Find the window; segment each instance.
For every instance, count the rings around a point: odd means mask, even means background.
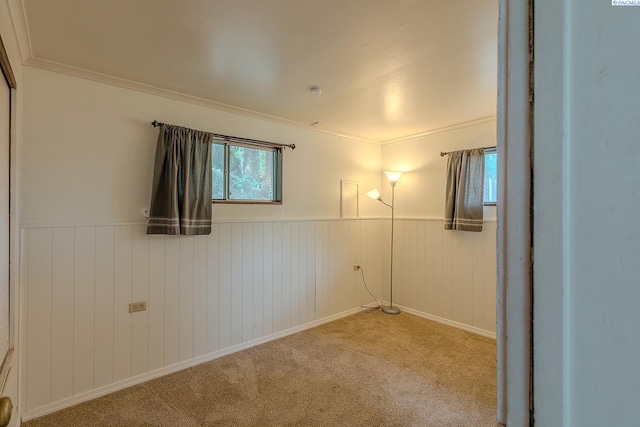
[[[213,142],[212,147],[212,202],[241,203],[273,203],[280,204],[282,200],[282,162],[281,147],[257,146],[232,142],[221,143]]]
[[[495,148],[485,149],[484,184],[484,205],[497,205],[497,152]]]

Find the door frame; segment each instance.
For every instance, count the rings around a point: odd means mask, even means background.
[[[7,395],[7,386],[9,386],[10,396],[13,400],[13,412],[10,425],[19,425],[18,394],[18,371],[10,372],[16,364],[15,350],[17,342],[16,334],[18,322],[17,314],[18,300],[18,287],[19,267],[18,256],[20,248],[18,236],[19,236],[19,211],[14,207],[18,206],[18,187],[17,183],[19,179],[17,163],[17,151],[16,134],[17,130],[16,111],[17,101],[16,96],[17,82],[2,38],[0,35],[0,71],[9,88],[9,193],[9,306],[8,320],[9,344],[7,355],[0,355],[2,365],[0,371],[0,396]],[[8,385],[9,378],[13,378]]]
[[[515,427],[533,425],[533,402],[532,289],[532,235],[532,152],[533,96],[532,77],[533,59],[533,0],[499,0],[498,62],[497,148],[499,153],[498,162],[498,201],[497,261],[497,355],[498,423],[504,426]]]

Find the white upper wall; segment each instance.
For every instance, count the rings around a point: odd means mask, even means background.
[[[361,188],[373,188],[380,184],[380,146],[268,121],[244,116],[29,67],[24,67],[24,76],[23,224],[67,224],[142,221],[141,209],[149,205],[155,150],[158,132],[150,123],[154,120],[218,133],[296,145],[296,150],[284,150],[283,202],[282,206],[228,205],[215,204],[213,208],[214,219],[333,218],[340,216],[340,179],[360,181]],[[380,212],[377,204],[360,196],[360,216],[377,216]]]
[[[404,172],[397,185],[395,197],[396,205],[396,215],[400,217],[421,218],[442,218],[444,214],[445,186],[446,182],[446,158],[440,156],[440,152],[445,152],[471,148],[492,146],[496,146],[496,120],[483,120],[478,124],[465,127],[460,127],[444,132],[435,133],[427,136],[382,146],[382,170],[396,170]],[[390,198],[391,190],[386,177],[382,178],[383,187],[381,191],[386,198]],[[485,207],[485,219],[496,219],[495,207]]]

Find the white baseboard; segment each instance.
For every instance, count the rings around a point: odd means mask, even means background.
[[[22,414],[22,421],[24,422],[76,405],[80,403],[100,397],[131,386],[135,385],[194,366],[246,349],[312,328],[359,312],[359,307],[285,330],[201,356],[140,375],[83,393],[39,407]]]
[[[447,319],[413,309],[403,306],[396,304],[393,305],[396,306],[406,313],[414,315],[430,320],[450,326],[470,332],[496,340],[496,333],[486,330]],[[389,303],[385,303],[385,305]]]
[[[23,422],[49,414],[114,392],[138,384],[222,357],[240,351],[315,327],[356,313],[360,311],[359,307],[353,309],[272,334],[185,361],[108,385],[37,408],[27,412],[22,415]],[[394,304],[404,312],[444,324],[496,340],[495,333],[409,308],[402,305]],[[388,302],[379,302],[384,305]]]

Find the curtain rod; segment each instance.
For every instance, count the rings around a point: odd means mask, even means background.
[[[287,147],[293,150],[296,148],[295,144],[282,144],[264,141],[244,138],[225,135],[213,133],[215,139],[232,142],[244,143],[244,144],[264,146],[274,147],[281,148]],[[161,125],[168,125],[155,120],[151,123],[153,127],[163,126]]]
[[[449,154],[455,152],[453,151],[449,152],[440,152],[440,156],[443,157]],[[494,146],[491,146],[487,147],[481,147],[485,150],[495,149],[498,147]]]

